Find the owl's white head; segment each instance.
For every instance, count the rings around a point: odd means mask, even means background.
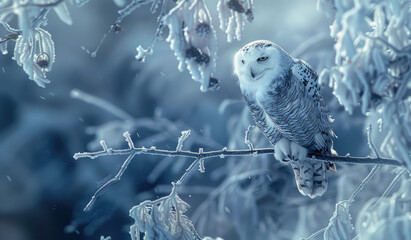
[[[267,86],[272,80],[284,75],[288,72],[293,61],[293,58],[278,45],[269,41],[263,40],[259,40],[247,44],[236,53],[234,59],[234,72],[238,77],[240,82],[241,88],[254,89]]]

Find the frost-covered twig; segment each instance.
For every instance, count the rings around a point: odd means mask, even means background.
[[[175,151],[159,149],[153,146],[148,149],[144,147],[139,148],[134,146],[129,133],[125,132],[123,135],[129,147],[128,149],[114,149],[108,148],[104,140],[100,142],[103,148],[103,151],[77,153],[73,155],[74,159],[85,158],[89,158],[93,159],[98,157],[120,155],[129,155],[114,178],[111,179],[97,190],[90,201],[84,209],[84,211],[88,211],[92,206],[96,199],[102,192],[105,188],[114,183],[119,181],[122,175],[135,155],[141,154],[171,157],[182,157],[193,158],[195,159],[176,184],[177,186],[182,184],[193,172],[194,169],[198,164],[200,172],[204,172],[204,160],[210,158],[221,158],[237,156],[256,156],[270,154],[274,154],[274,149],[266,148],[257,149],[253,148],[246,150],[228,150],[226,147],[220,150],[204,152],[202,148],[197,152],[182,150],[183,144],[189,135],[189,131],[183,131],[181,137],[180,137]],[[393,159],[382,158],[376,153],[377,158],[365,157],[333,156],[326,156],[315,154],[309,159],[316,161],[324,161],[341,162],[363,164],[375,164],[397,166],[402,166],[401,163]],[[365,183],[363,181],[362,187]]]
[[[378,170],[379,170],[380,166],[381,165],[378,165],[374,166],[368,175],[363,179],[361,183],[357,188],[351,195],[348,201],[351,203],[355,200],[354,199],[356,196],[363,188],[375,175]]]
[[[178,152],[182,150],[184,141],[188,138],[191,132],[191,130],[186,130],[188,131],[182,131],[181,133],[181,137],[179,137],[176,149],[176,152]]]
[[[351,204],[356,196],[363,188],[374,176],[379,169],[381,165],[377,165],[373,167],[373,168],[367,176],[361,183],[358,187],[351,195],[348,201]],[[380,156],[373,142],[371,137],[372,131],[372,127],[370,124],[367,130],[367,143],[372,152],[374,153],[377,158],[380,158]]]
[[[395,177],[390,184],[386,189],[382,195],[380,197],[373,205],[374,206],[378,205],[381,201],[389,195],[394,188],[395,186],[401,178],[407,171],[407,169],[402,169]]]
[[[89,50],[85,49],[84,50],[89,54],[91,58],[95,58],[100,48],[103,44],[105,40],[108,35],[109,34],[113,32],[118,34],[121,30],[120,24],[123,20],[123,19],[129,15],[135,10],[141,6],[144,5],[152,3],[153,5],[157,3],[159,1],[151,0],[133,0],[126,6],[122,9],[121,8],[118,12],[119,15],[115,21],[115,23],[109,27],[100,40],[98,45],[97,46],[94,51],[90,52]]]
[[[90,158],[92,159],[104,156],[127,155],[134,153],[138,155],[139,154],[153,155],[169,157],[181,157],[194,158],[196,159],[200,157],[203,159],[214,158],[220,158],[242,156],[257,156],[261,155],[274,154],[274,149],[270,148],[255,148],[252,150],[247,149],[241,150],[230,150],[224,149],[213,151],[209,151],[201,153],[183,150],[178,152],[170,150],[158,149],[154,147],[149,148],[141,147],[142,148],[124,149],[113,149],[109,152],[105,151],[87,152],[73,154],[75,159],[84,158]],[[330,161],[340,163],[365,164],[377,164],[395,166],[403,166],[402,164],[394,159],[388,158],[357,157],[345,156],[325,156],[317,154],[313,154],[312,157],[308,157],[307,159],[315,161]]]
[[[98,189],[94,194],[91,199],[83,210],[84,211],[89,211],[97,199],[103,192],[106,188],[115,183],[119,181],[120,181],[121,177],[127,168],[132,159],[134,158],[135,154],[136,153],[131,153],[124,162],[120,169],[116,175],[116,176],[111,179],[104,184],[100,187]]]

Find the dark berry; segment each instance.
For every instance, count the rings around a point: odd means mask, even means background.
[[[245,11],[244,7],[241,4],[238,0],[229,0],[226,4],[228,8],[229,8],[235,11],[240,13],[244,13]]]
[[[211,77],[210,78],[209,85],[208,89],[211,91],[215,91],[219,90],[220,86],[219,80],[217,78]]]
[[[198,64],[202,64],[205,63],[205,64],[209,63],[210,57],[206,54],[204,53],[199,49],[195,47],[191,47],[187,49],[185,53],[186,58],[194,58],[194,59]]]
[[[245,13],[246,16],[248,21],[251,22],[253,21],[254,17],[253,13],[251,9],[247,9]]]
[[[49,61],[50,61],[49,57],[47,53],[41,53],[37,56],[36,63],[40,68],[47,68],[49,65]]]
[[[195,59],[197,63],[201,64],[203,63],[208,64],[210,59],[210,58],[207,54],[203,53],[202,53],[195,58]]]
[[[186,58],[194,58],[200,55],[201,55],[201,51],[197,48],[193,47],[191,47],[187,49],[185,53],[186,54]]]

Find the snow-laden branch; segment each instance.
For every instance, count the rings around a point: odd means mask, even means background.
[[[201,147],[198,152],[182,150],[184,141],[189,137],[190,131],[183,131],[181,137],[179,138],[176,150],[172,150],[158,149],[154,146],[149,148],[141,147],[135,147],[129,132],[125,132],[123,135],[129,147],[125,149],[115,149],[109,148],[104,140],[99,141],[103,149],[103,151],[77,153],[73,156],[76,160],[80,158],[90,158],[92,159],[104,156],[127,155],[127,158],[116,175],[97,190],[89,202],[84,209],[84,211],[89,211],[97,199],[107,187],[119,181],[131,161],[135,156],[140,154],[170,157],[182,157],[193,158],[195,159],[179,180],[176,182],[176,186],[182,185],[185,180],[193,173],[196,166],[198,166],[201,173],[205,172],[204,161],[205,159],[214,158],[220,158],[244,156],[253,156],[255,157],[268,154],[274,155],[274,149],[270,148],[253,148],[248,136],[249,129],[247,128],[245,142],[250,148],[241,150],[228,150],[225,146],[222,150],[204,151]],[[368,133],[369,146],[376,156],[377,157],[362,157],[340,156],[326,156],[318,154],[311,154],[307,159],[315,161],[338,162],[342,163],[365,164],[375,164],[395,166],[399,167],[404,165],[402,163],[394,159],[380,157],[378,153],[374,152],[375,148],[373,144],[370,140],[370,130]]]
[[[220,158],[240,156],[256,156],[270,154],[274,154],[274,149],[270,148],[258,148],[251,150],[247,149],[241,150],[229,150],[225,148],[219,150],[203,152],[184,151],[177,151],[158,149],[154,146],[149,148],[141,147],[142,148],[122,149],[114,149],[108,148],[107,150],[92,152],[87,152],[77,153],[73,156],[76,160],[80,158],[90,158],[92,159],[104,156],[126,155],[137,154],[153,155],[169,157],[180,157],[208,159],[209,158]],[[317,161],[321,161],[360,164],[376,164],[396,166],[404,166],[399,161],[389,158],[358,157],[344,156],[323,156],[318,154],[314,154],[306,159]]]
[[[127,155],[136,154],[153,155],[169,157],[184,157],[197,159],[220,158],[242,156],[257,156],[269,154],[274,154],[274,148],[260,148],[236,150],[229,150],[225,148],[218,150],[202,152],[197,152],[182,150],[178,151],[172,150],[158,149],[154,146],[149,148],[141,147],[137,147],[125,149],[113,149],[109,148],[94,152],[83,152],[74,154],[74,159],[85,158],[90,158],[92,159],[104,156]],[[326,156],[318,154],[313,154],[306,159],[317,161],[329,161],[342,163],[365,164],[376,164],[396,166],[403,166],[399,161],[390,158],[376,157],[363,157],[341,156]],[[124,136],[130,136],[127,131]],[[104,140],[101,141],[105,144]]]

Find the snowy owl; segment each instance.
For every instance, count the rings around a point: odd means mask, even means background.
[[[249,43],[238,51],[234,58],[234,70],[239,79],[242,94],[257,125],[274,147],[276,159],[289,163],[293,169],[297,186],[301,194],[313,198],[323,195],[327,188],[328,179],[325,172],[330,169],[336,170],[334,163],[314,161],[305,159],[308,153],[331,155],[333,142],[332,138],[334,134],[331,127],[331,119],[328,114],[317,80],[318,76],[309,64],[301,60],[293,58],[279,46],[269,41],[260,40]]]

